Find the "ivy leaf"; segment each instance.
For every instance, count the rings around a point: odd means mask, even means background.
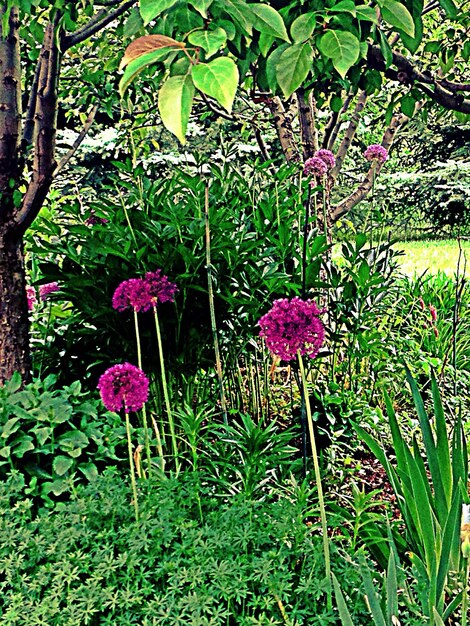
[[[62,476],[70,469],[74,462],[72,458],[61,455],[55,457],[53,464],[53,470],[58,476]]]
[[[386,0],[381,7],[381,15],[385,22],[402,31],[411,37],[415,37],[415,25],[411,14],[405,6],[395,0]]]
[[[194,66],[192,70],[192,76],[195,87],[205,94],[213,98],[230,113],[231,111],[238,84],[239,74],[237,67],[233,60],[227,57],[221,57],[211,61],[210,63],[200,63]]]
[[[295,43],[301,42],[305,41],[310,38],[315,28],[316,22],[316,17],[314,13],[305,13],[305,14],[298,16],[293,22],[290,29],[291,36]]]
[[[360,43],[358,38],[348,31],[330,30],[321,37],[318,43],[318,47],[323,54],[332,60],[333,65],[340,75],[344,78],[348,70],[355,64],[359,57],[360,53]]]
[[[266,4],[252,4],[247,5],[254,16],[253,27],[260,32],[268,33],[289,42],[289,39],[284,22],[280,14],[272,7]]]
[[[299,43],[288,47],[281,54],[276,65],[276,75],[277,81],[285,97],[288,97],[300,86],[307,76],[312,66],[313,50],[309,43]]]
[[[201,48],[206,51],[208,58],[218,51],[222,45],[224,45],[227,39],[227,33],[221,28],[216,28],[213,30],[197,30],[190,33],[188,39],[190,43]]]
[[[140,12],[145,25],[146,25],[166,10],[170,8],[177,3],[178,0],[140,0]]]
[[[179,75],[170,77],[165,81],[160,90],[158,96],[158,106],[162,122],[166,128],[176,136],[183,145],[185,142],[185,137],[194,95],[194,85],[190,74],[183,76]]]

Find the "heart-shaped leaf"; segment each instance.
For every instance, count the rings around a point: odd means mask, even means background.
[[[216,28],[213,30],[197,30],[190,33],[188,39],[190,43],[201,48],[207,52],[206,56],[209,57],[216,53],[225,43],[227,39],[227,33],[221,28]]]
[[[220,57],[208,63],[200,63],[194,66],[192,70],[192,76],[195,87],[205,94],[213,98],[230,113],[231,111],[238,84],[239,76],[238,68],[232,59],[225,57]]]
[[[170,8],[177,3],[178,0],[140,0],[140,12],[145,25],[149,23],[149,22],[157,17],[166,10]]]
[[[321,52],[326,56],[332,59],[333,65],[340,75],[344,78],[348,70],[355,64],[359,57],[360,53],[360,43],[358,38],[348,31],[330,30],[323,35],[318,42],[318,46]]]
[[[308,43],[299,43],[288,47],[284,50],[280,56],[276,66],[276,75],[277,81],[285,97],[288,97],[300,86],[307,76],[312,66],[313,49]]]
[[[381,7],[381,14],[384,21],[407,34],[411,37],[415,37],[415,25],[412,16],[407,8],[402,4],[394,0],[386,0]]]

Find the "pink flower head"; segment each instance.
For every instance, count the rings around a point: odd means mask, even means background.
[[[29,311],[32,311],[37,302],[36,292],[33,286],[27,284],[26,289],[26,293],[28,308]]]
[[[419,301],[418,299],[420,306],[421,310],[424,311],[425,309],[425,305],[424,301],[422,297],[419,297]]]
[[[163,275],[161,270],[157,269],[156,271],[146,273],[145,279],[148,284],[149,293],[152,299],[153,304],[156,305],[159,303],[169,302],[173,302],[175,295],[178,291],[177,285],[170,282],[167,276]]]
[[[279,299],[274,302],[271,310],[260,319],[258,324],[261,328],[260,336],[265,338],[269,350],[283,360],[288,361],[295,359],[299,350],[302,355],[306,354],[312,358],[316,356],[323,343],[325,334],[324,328],[319,316],[322,312],[312,300],[303,300],[297,296],[291,299]]]
[[[152,299],[150,293],[148,281],[140,278],[133,278],[120,283],[113,294],[112,303],[113,308],[119,311],[123,311],[129,308],[131,308],[138,312],[149,311],[152,307]]]
[[[98,383],[98,387],[101,397],[103,403],[108,410],[117,412],[122,408],[127,412],[140,410],[148,399],[148,395],[149,381],[144,372],[136,366],[126,362],[121,364],[114,365],[101,375]]]
[[[321,159],[326,165],[328,170],[332,169],[335,166],[336,162],[334,154],[329,150],[325,149],[319,149],[314,155],[314,157]]]
[[[436,322],[437,320],[437,312],[434,306],[430,304],[429,307],[430,315],[433,322]]]
[[[53,282],[45,284],[39,286],[39,292],[40,300],[42,301],[46,300],[48,295],[55,292],[59,291],[59,286],[57,282]]]
[[[303,171],[305,175],[309,175],[313,176],[317,178],[321,178],[327,174],[328,167],[324,160],[318,157],[317,155],[306,160],[304,164],[304,169]]]
[[[388,153],[386,149],[382,146],[377,144],[372,144],[364,151],[364,156],[367,161],[376,161],[380,163],[384,163],[388,158]]]
[[[108,219],[97,216],[94,211],[91,211],[88,218],[85,220],[85,224],[90,226],[98,224],[104,224],[109,222],[109,220]]]

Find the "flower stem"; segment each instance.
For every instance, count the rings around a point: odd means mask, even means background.
[[[318,459],[318,456],[311,412],[304,366],[302,357],[299,350],[298,355],[299,368],[301,374],[302,386],[302,390],[305,400],[305,404],[307,415],[307,422],[309,431],[314,469],[315,479],[317,486],[319,504],[323,538],[323,546],[326,572],[327,586],[327,597],[328,607],[332,608],[332,586],[329,543],[326,514],[321,477]]]
[[[210,314],[216,364],[216,370],[219,388],[220,397],[223,419],[225,424],[227,424],[227,412],[225,395],[223,385],[223,376],[218,337],[215,313],[212,274],[210,239],[209,204],[209,186],[206,182],[205,193],[205,226],[206,260],[206,265],[208,285],[208,290]]]
[[[173,453],[177,472],[179,471],[178,451],[175,431],[169,396],[164,363],[162,342],[157,308],[154,304],[153,308],[157,337],[159,356],[160,362],[161,378],[165,404],[170,432]]]
[[[151,458],[149,438],[149,434],[146,409],[145,403],[142,408],[142,412],[144,432],[144,438],[145,448],[148,468],[149,474],[151,471]],[[142,360],[141,347],[140,334],[138,320],[138,315],[136,309],[134,309],[134,319],[136,339],[137,349],[137,354],[138,366],[142,371]]]
[[[137,522],[139,518],[139,511],[137,491],[135,473],[133,457],[132,450],[131,433],[131,429],[129,417],[129,413],[126,411],[125,415],[126,429],[128,444],[129,462],[130,466],[131,480],[134,504],[135,516]]]

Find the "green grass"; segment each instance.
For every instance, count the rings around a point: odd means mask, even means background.
[[[427,270],[429,273],[436,274],[440,272],[444,273],[449,276],[454,276],[457,270],[459,255],[459,246],[457,240],[441,240],[439,241],[428,241],[400,242],[395,244],[394,248],[398,250],[403,250],[405,256],[399,257],[400,264],[405,274],[412,276],[416,274],[420,275]],[[462,255],[460,262],[460,275],[465,270],[466,277],[470,277],[470,241],[461,241]]]

